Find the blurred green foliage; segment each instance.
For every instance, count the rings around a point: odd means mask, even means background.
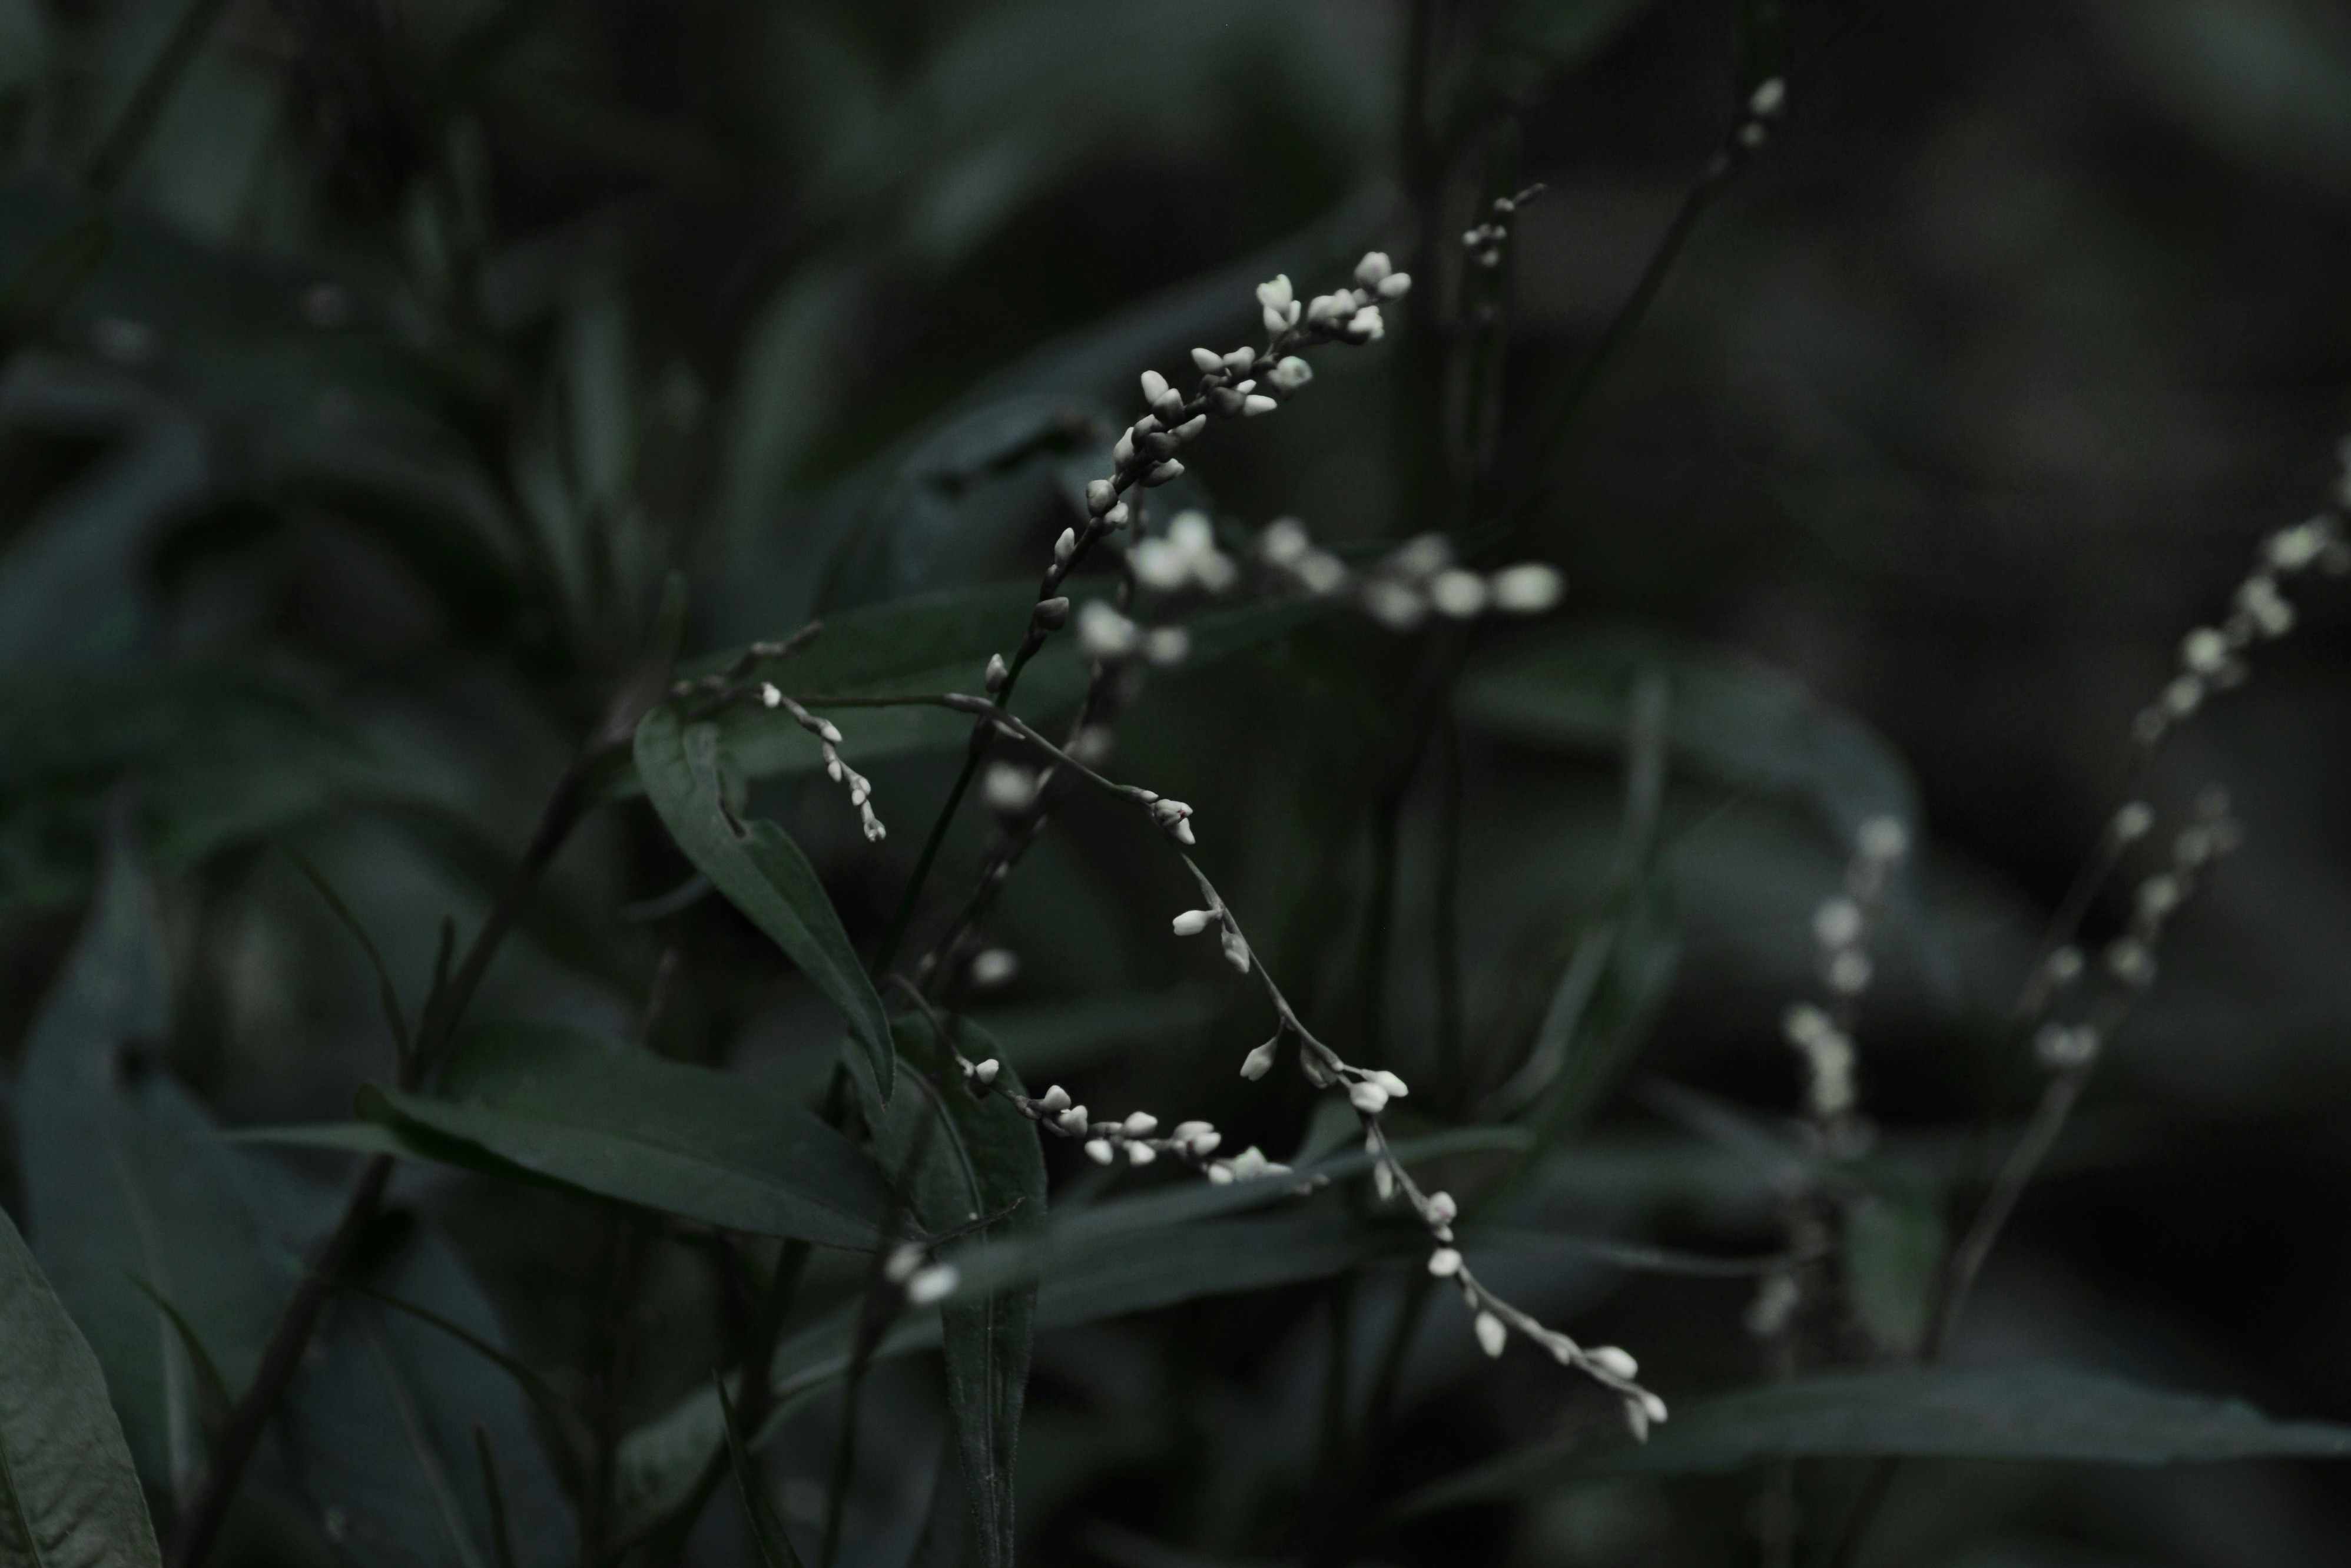
[[[364,1155],[399,1164],[227,1516],[221,1563],[816,1563],[838,1500],[841,1563],[1677,1564],[1751,1562],[1785,1460],[1805,1544],[1824,1563],[1876,1455],[1905,1454],[1858,1563],[2296,1567],[2351,1553],[2336,1420],[2351,1420],[2351,618],[2322,601],[2146,782],[2167,814],[2220,780],[2251,836],[2184,924],[1938,1369],[1915,1366],[1938,1261],[2037,1085],[2001,1026],[2036,935],[2122,789],[2126,727],[2265,534],[2324,499],[2351,404],[2351,25],[2311,0],[2089,0],[1939,9],[1715,0],[1019,0],[538,5],[535,0],[0,0],[0,1562],[149,1562],[126,1466],[165,1536],[221,1438],[210,1378],[240,1392]],[[1415,1085],[1392,1121],[1416,1173],[1464,1195],[1480,1277],[1584,1341],[1631,1345],[1677,1415],[1647,1449],[1616,1441],[1613,1402],[1519,1346],[1495,1366],[1423,1273],[1425,1238],[1364,1193],[1354,1124],[1290,1076],[1234,1076],[1267,1028],[1258,994],[1164,924],[1195,891],[1128,811],[1071,793],[987,921],[1021,967],[961,1024],[1029,1084],[1189,1118],[1341,1179],[1297,1201],[1093,1166],[951,1080],[930,1027],[865,975],[963,755],[969,720],[935,707],[837,711],[891,837],[869,847],[806,730],[757,709],[630,729],[666,671],[664,589],[684,583],[681,676],[822,617],[793,689],[862,697],[969,690],[1024,627],[1035,577],[1154,367],[1255,334],[1249,287],[1276,272],[1327,287],[1376,245],[1420,280],[1381,345],[1330,356],[1279,417],[1216,430],[1160,503],[1210,510],[1229,546],[1286,512],[1355,559],[1426,528],[1478,531],[1531,492],[1516,544],[1570,573],[1561,614],[1462,636],[1459,681],[1425,705],[1447,644],[1289,602],[1200,610],[1191,658],[1130,705],[1109,771],[1193,803],[1205,865],[1315,1028]],[[1863,820],[1909,821],[1922,847],[1889,900],[1858,1068],[1873,1142],[1832,1169],[1791,1134],[1799,1079],[1778,1019],[1814,982],[1809,924]],[[1787,1384],[1741,1322],[1803,1184],[1833,1177],[1850,1206],[1833,1263],[1851,1312],[1814,1328]],[[1792,112],[1712,203],[1546,468],[1542,431],[1761,78],[1784,69]],[[516,916],[440,1077],[403,1083],[394,1049],[448,1006],[442,975],[508,888],[547,798],[588,744],[579,830]],[[877,1321],[877,1234],[954,1238],[974,1286],[946,1309]],[[912,958],[947,924],[983,862],[986,813],[964,810],[916,911]],[[1504,284],[1483,296],[1453,236],[1532,181]],[[1023,677],[1019,711],[1042,727],[1077,707],[1088,672],[1063,638]],[[38,1557],[17,1523],[68,1514],[104,1534]],[[1505,311],[1508,357],[1473,362],[1480,298]],[[384,983],[303,862],[380,949]]]

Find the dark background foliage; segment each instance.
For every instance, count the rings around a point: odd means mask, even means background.
[[[0,0],[0,1050],[18,1113],[34,1103],[35,1015],[83,929],[110,812],[153,874],[165,993],[134,1052],[171,1126],[331,1124],[388,1073],[374,979],[287,851],[308,854],[344,894],[412,1004],[423,994],[444,915],[470,930],[502,884],[540,801],[647,636],[666,573],[685,574],[688,657],[781,634],[816,614],[1032,575],[1148,365],[1252,332],[1249,286],[1285,268],[1302,288],[1384,245],[1421,279],[1384,344],[1320,364],[1280,417],[1217,432],[1176,498],[1249,528],[1293,512],[1324,540],[1391,541],[1454,526],[1541,477],[1533,439],[1724,136],[1774,7],[1723,0],[664,5],[242,0],[225,8],[133,158],[92,170],[106,132],[178,16],[143,0]],[[1642,1045],[1583,1127],[1563,1132],[1520,1228],[1745,1255],[1775,1247],[1764,1178],[1676,1124],[1662,1082],[1784,1116],[1797,1101],[1777,1019],[1812,984],[1807,922],[1861,805],[1917,803],[1918,868],[1888,930],[1863,1036],[1863,1101],[1933,1214],[1970,1189],[1983,1128],[2022,1114],[2032,1080],[1998,1025],[2046,915],[2122,790],[2129,716],[2168,678],[2179,636],[2217,614],[2262,537],[2329,497],[2346,424],[2351,256],[2351,23],[2310,0],[2067,0],[1971,6],[1788,3],[1791,113],[1704,218],[1653,308],[1606,365],[1521,543],[1573,587],[1555,626],[1487,634],[1464,692],[1461,1041],[1447,1044],[1435,966],[1443,769],[1430,758],[1402,799],[1395,917],[1384,944],[1373,793],[1403,738],[1413,644],[1360,626],[1311,628],[1157,681],[1124,722],[1114,772],[1193,801],[1207,858],[1276,972],[1332,1039],[1395,1064],[1430,1127],[1464,1118],[1522,1051],[1616,841],[1628,669],[1687,699],[1734,653],[1792,676],[1868,728],[1777,758],[1798,789],[1707,766],[1706,734],[1676,750],[1656,884],[1669,984],[1626,980],[1617,1028]],[[2248,840],[2174,934],[2132,1021],[1961,1328],[1963,1363],[2059,1362],[2351,1420],[2351,887],[2340,804],[2351,770],[2341,587],[2314,594],[2251,682],[2184,730],[2149,785],[2172,811],[2223,783]],[[1407,1359],[1389,1417],[1334,1414],[1329,1388],[1357,1389],[1413,1261],[1353,1256],[1039,1338],[1019,1479],[1023,1550],[1039,1561],[1652,1563],[1745,1561],[1752,1475],[1587,1481],[1397,1522],[1384,1504],[1472,1462],[1607,1413],[1566,1375],[1479,1364],[1443,1300]],[[1317,1135],[1305,1086],[1230,1064],[1262,1035],[1254,996],[1162,924],[1189,890],[1130,820],[1075,798],[1015,881],[995,925],[1019,977],[975,1009],[1033,1083],[1203,1117],[1280,1155]],[[618,1218],[571,1193],[421,1166],[404,1167],[384,1240],[403,1291],[506,1340],[614,1434],[660,1416],[724,1363],[745,1312],[706,1239]],[[559,863],[475,1004],[477,1016],[569,1020],[814,1104],[839,1022],[765,941],[716,899],[659,905],[692,869],[632,800],[598,813]],[[2161,1469],[1938,1460],[1897,1487],[1870,1561],[1969,1567],[2341,1562],[2351,1547],[2342,1470],[2280,1462]],[[1750,1281],[1607,1268],[1531,1247],[1510,1266],[1539,1304],[1583,1338],[1625,1343],[1669,1400],[1755,1380]],[[754,788],[824,873],[852,939],[877,941],[945,792],[961,731],[866,767],[892,836],[869,851],[808,758]],[[1448,490],[1438,389],[1458,250],[1485,195],[1541,181],[1518,232],[1504,409],[1479,500]],[[944,1428],[922,1358],[889,1364],[869,1390],[849,1555],[905,1563],[928,1507]],[[313,1498],[300,1457],[276,1455],[224,1558],[255,1563],[451,1561],[269,1498]],[[533,1451],[532,1416],[510,1386],[410,1319],[372,1324],[376,1350]],[[769,1450],[782,1516],[820,1514],[838,1402],[820,1398]],[[0,1194],[36,1218],[70,1141],[18,1122]],[[252,1155],[298,1239],[342,1156]],[[1567,697],[1509,686],[1514,661],[1616,640]],[[218,1333],[268,1311],[196,1228]],[[184,1475],[115,1385],[151,1499],[164,1511]],[[919,936],[969,881],[983,842],[977,811],[949,842]],[[748,1561],[736,1516],[714,1508],[695,1560]],[[288,1420],[373,1441],[382,1419],[296,1409]],[[819,1262],[818,1302],[846,1299],[864,1265]],[[1057,1204],[1096,1178],[1049,1145]],[[532,1561],[571,1550],[552,1513]]]

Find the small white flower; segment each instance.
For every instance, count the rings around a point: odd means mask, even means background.
[[[2142,838],[2152,829],[2155,820],[2154,809],[2145,801],[2132,800],[2118,809],[2112,821],[2112,831],[2118,841],[2127,843]]]
[[[1494,606],[1504,612],[1515,614],[1535,614],[1549,611],[1560,601],[1564,592],[1564,580],[1557,569],[1542,562],[1525,562],[1506,569],[1495,574],[1489,584]]]
[[[1374,251],[1365,254],[1356,266],[1353,275],[1356,284],[1366,288],[1375,288],[1393,273],[1393,268],[1389,257],[1384,252]]]
[[[1784,110],[1787,95],[1786,83],[1782,78],[1775,76],[1764,80],[1755,88],[1749,99],[1749,108],[1751,114],[1760,119],[1773,119]]]
[[[1455,620],[1469,620],[1479,615],[1487,607],[1489,593],[1485,580],[1472,572],[1456,568],[1442,571],[1429,584],[1428,594],[1431,604],[1441,614]]]
[[[1196,842],[1189,821],[1193,810],[1186,803],[1161,798],[1151,804],[1150,810],[1154,822],[1179,842],[1188,846]]]
[[[972,983],[980,989],[991,989],[1008,983],[1019,973],[1019,962],[1016,954],[1006,948],[993,947],[982,951],[972,959],[969,974]]]
[[[1309,303],[1304,319],[1312,325],[1328,325],[1353,314],[1357,307],[1352,295],[1334,293],[1317,297]]]
[[[977,1063],[974,1069],[974,1076],[984,1084],[993,1084],[999,1075],[1000,1064],[997,1059],[987,1059]]]
[[[1458,1274],[1462,1265],[1462,1255],[1455,1249],[1442,1248],[1432,1252],[1427,1260],[1427,1271],[1436,1278],[1448,1278]]]
[[[1294,299],[1292,285],[1285,273],[1256,287],[1255,295],[1261,306],[1269,310],[1286,311]]]
[[[764,706],[770,709],[778,707],[782,700],[782,693],[771,683],[763,683],[760,691],[760,699]]]
[[[1252,1050],[1246,1057],[1240,1070],[1241,1076],[1248,1080],[1254,1081],[1263,1078],[1272,1066],[1277,1053],[1278,1037]]]
[[[1379,308],[1374,305],[1365,307],[1355,312],[1346,324],[1345,331],[1350,338],[1364,341],[1376,340],[1384,336],[1384,323]]]
[[[1140,628],[1111,604],[1102,600],[1089,600],[1079,609],[1079,642],[1081,652],[1090,659],[1103,662],[1116,662],[1134,654],[1141,639]]]
[[[1458,1216],[1458,1207],[1455,1199],[1447,1192],[1439,1191],[1429,1195],[1426,1200],[1427,1212],[1432,1219],[1440,1224],[1450,1224]]]
[[[1503,1353],[1508,1342],[1508,1331],[1501,1319],[1489,1312],[1480,1311],[1475,1321],[1475,1333],[1480,1347],[1489,1357],[1499,1358]]]
[[[920,1306],[935,1303],[954,1293],[960,1282],[959,1270],[951,1263],[938,1263],[916,1271],[905,1283],[907,1300],[912,1305]]]
[[[1223,358],[1222,363],[1228,371],[1246,372],[1251,369],[1257,357],[1257,350],[1245,346],[1228,352]]]
[[[1352,1083],[1347,1092],[1349,1100],[1358,1112],[1367,1115],[1375,1115],[1385,1110],[1389,1098],[1388,1092],[1375,1082],[1364,1081]]]
[[[1173,934],[1180,937],[1195,936],[1206,930],[1217,918],[1213,910],[1196,909],[1179,914],[1171,923]]]
[[[2199,627],[2190,632],[2181,643],[2181,661],[2188,670],[2199,675],[2214,675],[2226,668],[2230,661],[2230,647],[2225,634],[2215,627]]]
[[[1057,1123],[1062,1131],[1073,1134],[1084,1133],[1089,1124],[1086,1108],[1079,1103],[1062,1111],[1057,1118]]]
[[[1099,1165],[1107,1166],[1113,1162],[1114,1153],[1112,1144],[1107,1140],[1097,1138],[1087,1141],[1083,1146],[1086,1155]]]
[[[1635,1357],[1620,1347],[1609,1345],[1592,1348],[1585,1353],[1586,1359],[1594,1366],[1614,1376],[1628,1380],[1637,1375],[1638,1364]]]

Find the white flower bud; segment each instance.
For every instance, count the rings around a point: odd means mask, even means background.
[[[1384,336],[1384,321],[1377,306],[1366,306],[1356,312],[1347,322],[1345,331],[1349,338],[1364,341],[1376,340]]]
[[[1076,551],[1077,540],[1074,529],[1065,528],[1055,542],[1052,553],[1057,565],[1067,565]]]
[[[2107,967],[2116,979],[2127,985],[2143,988],[2153,982],[2157,967],[2153,955],[2145,944],[2133,937],[2124,937],[2111,944],[2106,954]]]
[[[1782,78],[1774,76],[1764,80],[1755,88],[1749,99],[1749,111],[1758,119],[1772,119],[1784,110],[1787,95],[1786,83]]]
[[[1267,374],[1267,380],[1276,390],[1284,393],[1293,393],[1311,381],[1313,372],[1308,361],[1297,356],[1285,356]]]
[[[997,1059],[987,1059],[977,1063],[974,1069],[974,1076],[984,1084],[993,1084],[999,1075],[1000,1064]]]
[[[1155,1115],[1144,1111],[1136,1111],[1129,1115],[1123,1124],[1124,1131],[1132,1136],[1145,1136],[1155,1131],[1158,1124]]]
[[[1406,1097],[1409,1093],[1409,1090],[1405,1081],[1392,1071],[1378,1070],[1370,1074],[1371,1081],[1376,1083],[1392,1098]]]
[[[1169,459],[1156,465],[1144,476],[1143,483],[1147,486],[1162,486],[1181,476],[1186,470],[1180,460]]]
[[[1458,1205],[1448,1193],[1440,1191],[1429,1195],[1426,1200],[1426,1207],[1429,1217],[1437,1223],[1449,1225],[1458,1216]]]
[[[1155,370],[1146,369],[1140,374],[1140,387],[1146,404],[1156,406],[1172,390],[1165,378]]]
[[[1278,1042],[1278,1037],[1252,1050],[1246,1057],[1240,1070],[1241,1076],[1248,1080],[1254,1081],[1263,1078],[1272,1066],[1276,1056]]]
[[[1131,428],[1121,434],[1113,446],[1113,455],[1114,465],[1122,471],[1133,464],[1135,455],[1134,431]]]
[[[1480,1311],[1475,1321],[1475,1333],[1480,1347],[1489,1357],[1499,1358],[1503,1353],[1508,1342],[1508,1331],[1502,1321],[1491,1312]]]
[[[1285,273],[1256,287],[1255,294],[1261,306],[1270,311],[1285,311],[1294,299],[1292,285]]]
[[[1134,654],[1141,639],[1140,628],[1111,604],[1102,600],[1089,600],[1078,612],[1079,642],[1081,652],[1090,659],[1113,663]]]
[[[1429,1273],[1436,1278],[1447,1278],[1458,1274],[1462,1262],[1461,1253],[1452,1248],[1441,1248],[1432,1252],[1426,1265]]]
[[[1040,1098],[1039,1103],[1041,1108],[1049,1112],[1058,1112],[1067,1109],[1071,1103],[1070,1096],[1061,1086],[1056,1084],[1050,1087],[1044,1095]]]
[[[1113,1162],[1114,1153],[1112,1144],[1106,1140],[1097,1138],[1087,1141],[1083,1146],[1086,1155],[1099,1165],[1107,1166]]]
[[[2152,829],[2155,820],[2154,809],[2145,801],[2132,800],[2118,809],[2112,821],[2112,831],[2118,841],[2125,843],[2132,842],[2143,837]]]
[[[1638,1364],[1635,1357],[1620,1347],[1609,1345],[1591,1348],[1585,1354],[1586,1359],[1598,1369],[1618,1378],[1630,1379],[1637,1375]]]
[[[1412,287],[1412,277],[1408,274],[1400,272],[1393,274],[1380,282],[1375,292],[1384,299],[1392,301],[1403,298]]]
[[[1487,606],[1489,596],[1486,581],[1475,573],[1456,568],[1441,571],[1428,585],[1429,601],[1437,612],[1450,619],[1466,621],[1477,617]]]
[[[1259,393],[1249,393],[1243,401],[1242,413],[1244,417],[1257,417],[1275,411],[1280,405],[1274,398]]]
[[[1026,810],[1036,800],[1039,781],[1037,776],[1026,768],[1015,763],[998,761],[991,763],[982,776],[981,791],[984,803],[992,810],[1008,815]]]
[[[891,1283],[902,1285],[924,1265],[925,1255],[921,1248],[910,1243],[900,1243],[885,1261],[883,1270],[884,1278]]]
[[[1251,1145],[1230,1162],[1235,1176],[1245,1180],[1266,1173],[1270,1164],[1258,1147]]]
[[[1161,798],[1151,802],[1149,809],[1153,820],[1162,830],[1174,834],[1186,826],[1193,810],[1186,803],[1170,799]]]
[[[1817,942],[1823,946],[1834,948],[1850,946],[1862,936],[1863,915],[1858,905],[1850,898],[1836,896],[1824,901],[1816,908],[1813,919],[1813,929]]]
[[[1148,1144],[1138,1142],[1130,1142],[1126,1146],[1131,1163],[1136,1166],[1150,1165],[1157,1156],[1157,1150]]]
[[[1174,935],[1180,937],[1195,936],[1206,930],[1217,918],[1213,910],[1195,909],[1179,914],[1171,923]]]
[[[1229,964],[1243,975],[1249,973],[1251,966],[1251,956],[1247,942],[1233,929],[1227,927],[1220,936],[1222,955]]]
[[[1221,1143],[1221,1134],[1213,1128],[1205,1128],[1184,1138],[1185,1144],[1196,1156],[1205,1156],[1214,1151]]]
[[[1234,1179],[1234,1172],[1230,1163],[1219,1161],[1213,1163],[1207,1168],[1206,1175],[1212,1185],[1229,1185]]]
[[[1086,488],[1086,497],[1089,513],[1099,517],[1109,511],[1118,501],[1118,489],[1111,480],[1096,479],[1089,482]]]
[[[1143,650],[1144,656],[1151,664],[1165,668],[1180,664],[1189,653],[1191,644],[1190,634],[1181,626],[1167,626],[1152,629],[1144,638]]]
[[[1223,358],[1212,350],[1198,346],[1190,350],[1190,357],[1196,367],[1204,373],[1213,373],[1223,368]]]
[[[1004,947],[984,949],[972,959],[969,973],[972,983],[980,989],[990,989],[1005,985],[1017,976],[1019,966],[1018,956]]]
[[[1348,580],[1349,573],[1343,562],[1332,553],[1319,549],[1310,549],[1297,564],[1295,569],[1299,580],[1312,594],[1318,597],[1328,597],[1339,591]]]
[[[1375,289],[1393,271],[1389,256],[1384,252],[1374,251],[1366,253],[1357,265],[1353,274],[1358,286]]]
[[[1349,1100],[1358,1112],[1367,1115],[1376,1115],[1384,1110],[1390,1097],[1388,1092],[1378,1083],[1367,1081],[1361,1081],[1350,1084],[1347,1091]]]
[[[905,1289],[908,1301],[914,1306],[928,1305],[943,1300],[954,1293],[960,1282],[959,1270],[951,1263],[939,1263],[921,1270],[906,1281]]]
[[[2190,632],[2183,640],[2181,646],[2181,660],[2186,668],[2196,674],[2208,676],[2220,673],[2230,663],[2230,650],[2227,637],[2217,628],[2200,627]]]
[[[1395,1194],[1396,1183],[1394,1170],[1384,1162],[1374,1166],[1372,1171],[1374,1186],[1378,1199],[1383,1202],[1392,1201]]]
[[[1856,845],[1865,859],[1889,863],[1906,857],[1909,845],[1909,834],[1900,820],[1889,815],[1879,815],[1864,821],[1856,831]]]
[[[1541,614],[1554,607],[1564,594],[1564,580],[1557,569],[1544,562],[1528,562],[1510,567],[1494,575],[1489,583],[1494,607],[1509,614]]]
[[[1222,362],[1227,370],[1246,373],[1251,369],[1257,357],[1257,350],[1245,346],[1230,351],[1224,356]]]
[[[765,707],[774,709],[780,705],[782,698],[779,689],[771,683],[763,683],[760,691],[760,700]]]

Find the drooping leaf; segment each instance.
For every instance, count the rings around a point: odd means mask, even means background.
[[[920,1020],[900,1020],[896,1040],[907,1062],[906,1091],[884,1104],[856,1056],[847,1058],[883,1162],[900,1178],[924,1227],[935,1234],[966,1229],[982,1241],[1034,1231],[1044,1226],[1047,1191],[1037,1130],[1000,1095],[973,1096],[944,1046]],[[957,1293],[941,1311],[949,1401],[979,1563],[989,1568],[1009,1568],[1013,1559],[1013,1479],[1020,1418],[1038,1310],[1034,1287],[1018,1286],[991,1293]],[[967,1026],[966,1054],[994,1055],[984,1035]]]
[[[773,940],[843,1015],[882,1098],[890,1098],[894,1071],[889,1030],[881,1002],[814,871],[790,838],[770,822],[739,823],[726,801],[719,772],[717,732],[706,724],[684,725],[674,706],[649,712],[636,731],[635,758],[649,798],[683,852],[732,904]]]
[[[466,1153],[585,1192],[733,1230],[848,1248],[872,1248],[892,1201],[883,1175],[842,1136],[778,1090],[754,1080],[668,1061],[632,1044],[611,1042],[559,1024],[503,1022],[471,1030],[453,1051],[435,1095],[372,1090],[369,1105],[395,1129],[428,1134],[404,1143],[403,1150],[434,1153],[455,1142]]]
[[[17,1103],[28,1232],[47,1274],[96,1353],[142,1476],[167,1495],[191,1483],[203,1458],[196,1388],[179,1332],[141,1291],[141,1281],[167,1298],[215,1358],[226,1386],[243,1387],[298,1267],[272,1228],[251,1167],[215,1135],[203,1109],[149,1058],[168,1035],[167,987],[146,883],[119,825],[104,883],[81,941],[32,1027]]]
[[[161,1558],[144,1498],[99,1364],[5,1214],[0,1211],[0,1560],[34,1568],[154,1568]]]
[[[387,1568],[492,1568],[497,1550],[491,1505],[472,1433],[476,1422],[486,1429],[500,1458],[501,1500],[522,1568],[553,1568],[577,1560],[575,1530],[568,1503],[539,1443],[526,1402],[504,1373],[438,1328],[354,1291],[337,1295],[287,1396],[280,1417],[297,1480],[331,1539],[354,1561]],[[493,1345],[504,1337],[486,1301],[454,1254],[432,1232],[420,1229],[365,1279],[373,1288],[444,1316]]]
[[[2314,1422],[2277,1422],[2243,1402],[2152,1389],[2104,1375],[2066,1368],[1969,1368],[1907,1366],[1825,1376],[1743,1391],[1679,1408],[1646,1444],[1549,1445],[1513,1454],[1438,1484],[1411,1500],[1413,1511],[1535,1492],[1578,1475],[1719,1473],[1776,1458],[1899,1456],[2124,1464],[2215,1461],[2265,1457],[2351,1458],[2351,1427]]]

